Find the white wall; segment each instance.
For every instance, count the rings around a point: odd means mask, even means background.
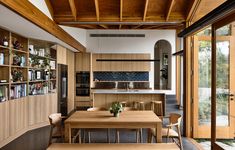
[[[87,51],[94,53],[150,53],[151,55],[151,59],[154,59],[154,47],[155,43],[159,40],[164,39],[170,42],[172,49],[172,53],[176,52],[175,51],[175,34],[176,34],[175,30],[87,30]],[[90,37],[90,34],[103,34],[145,34],[145,37],[94,37]],[[169,91],[166,92],[170,94],[175,94],[175,82],[176,78],[175,71],[175,64],[172,64],[172,89]],[[151,63],[150,82],[150,86],[154,88],[154,65],[155,64]],[[172,63],[175,63],[175,57],[172,57]]]
[[[50,13],[48,8],[47,7],[46,2],[45,4],[45,0],[29,0],[29,2],[30,2],[35,6],[42,12],[46,15],[51,19],[52,19],[52,17]]]
[[[86,39],[86,34],[87,30],[79,28],[65,26],[59,25],[62,29],[63,29],[78,41],[84,46],[86,47],[87,46]]]

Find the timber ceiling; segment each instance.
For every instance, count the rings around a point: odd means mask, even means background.
[[[192,22],[196,21],[221,4],[227,0],[45,0],[53,19],[57,24],[87,29],[180,29],[184,28],[184,24],[187,20]]]

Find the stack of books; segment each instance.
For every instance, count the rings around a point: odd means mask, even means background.
[[[20,84],[22,85],[17,85],[11,86],[10,95],[11,99],[15,99],[27,96],[27,85],[25,84]]]

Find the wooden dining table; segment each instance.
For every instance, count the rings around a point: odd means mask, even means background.
[[[156,114],[152,111],[124,111],[120,113],[119,117],[115,117],[108,111],[76,111],[75,113],[71,115],[68,119],[65,120],[65,141],[67,141],[71,144],[71,130],[74,129],[98,128],[115,128],[129,129],[148,128],[148,129],[152,128],[156,128],[156,141],[159,143],[163,142],[162,141],[162,132],[161,134],[162,126],[162,122]]]

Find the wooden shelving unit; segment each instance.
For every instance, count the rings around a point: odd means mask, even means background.
[[[56,78],[56,51],[52,47],[56,44],[48,42],[39,40],[30,39],[29,42],[29,60],[30,58],[29,65],[29,71],[28,75],[32,75],[29,78],[29,95],[38,95],[52,93],[56,91],[56,80],[50,80]],[[55,77],[53,77],[53,74],[55,74]],[[53,66],[51,65],[54,64]]]
[[[56,69],[57,63],[56,58],[57,50],[52,48],[56,44],[49,42],[40,40],[30,39],[24,37],[6,30],[0,28],[0,89],[0,102],[16,99],[30,95],[42,95],[50,93],[55,93],[57,84],[56,83]],[[39,60],[40,65],[32,65],[32,60],[36,58]],[[31,79],[30,72],[34,72],[36,77],[35,79]],[[2,42],[4,41],[8,40],[7,41],[8,44]],[[32,54],[32,51],[37,52]],[[34,92],[38,90],[41,92]],[[53,65],[53,67],[50,66]]]

